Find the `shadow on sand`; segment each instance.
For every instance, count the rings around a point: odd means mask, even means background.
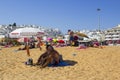
[[[63,62],[67,63],[69,66],[73,66],[78,63],[76,62],[78,61],[69,60],[64,60]]]
[[[54,67],[60,67],[71,66],[75,66],[73,65],[77,64],[77,62],[72,60],[64,60],[62,61],[57,65]],[[51,67],[51,66],[50,65],[50,67]]]
[[[62,67],[69,66],[73,66],[78,63],[76,62],[78,61],[69,60],[64,60],[59,63],[60,64],[54,65],[48,64],[48,67]],[[28,60],[28,64],[26,61],[25,63],[26,65],[33,66],[40,66],[35,63],[31,64],[33,63]]]

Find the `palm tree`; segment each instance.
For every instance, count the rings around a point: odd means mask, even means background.
[[[12,26],[16,26],[16,25],[15,21]]]

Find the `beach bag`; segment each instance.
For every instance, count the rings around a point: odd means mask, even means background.
[[[26,63],[26,65],[33,65],[33,59],[31,58],[29,58]]]

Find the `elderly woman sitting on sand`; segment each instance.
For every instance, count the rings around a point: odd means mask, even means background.
[[[49,66],[57,66],[55,65],[59,64],[60,60],[60,56],[58,52],[55,50],[54,49],[51,45],[47,45],[46,48],[46,52],[42,54],[39,58],[37,62],[37,65],[41,65],[39,66],[44,67],[51,65]]]

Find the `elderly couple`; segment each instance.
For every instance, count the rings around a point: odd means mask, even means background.
[[[61,55],[55,50],[54,49],[51,45],[47,45],[46,47],[46,51],[41,55],[40,56],[38,59],[37,63],[35,64],[41,66],[43,68],[47,66],[57,66],[62,60],[63,62],[62,56],[63,55]],[[30,61],[31,61],[31,60],[30,59]]]

